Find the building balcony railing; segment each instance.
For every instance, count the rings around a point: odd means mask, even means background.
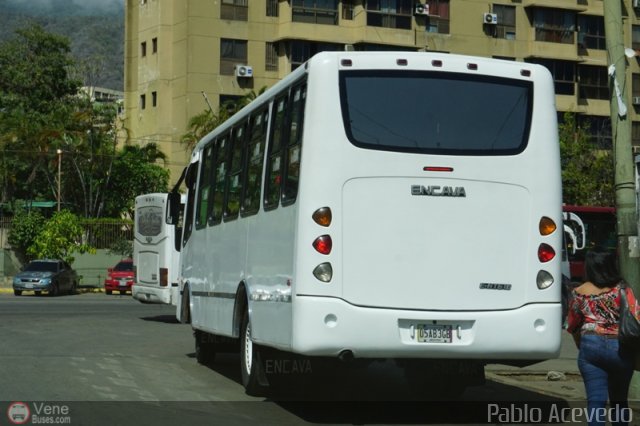
[[[338,10],[315,8],[308,8],[294,7],[292,13],[292,19],[294,22],[313,23],[315,24],[338,25]]]

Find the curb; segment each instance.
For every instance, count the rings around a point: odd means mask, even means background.
[[[527,372],[499,371],[486,371],[485,374],[487,379],[503,384],[522,388],[541,393],[548,396],[571,400],[586,400],[586,394],[581,376],[578,374],[566,372],[566,379],[557,381],[547,380],[547,373],[539,372]]]
[[[104,288],[96,287],[80,287],[78,288],[77,289],[76,294],[97,293],[104,293]],[[13,288],[9,288],[3,287],[4,288],[0,288],[0,294],[13,294]],[[31,292],[31,290],[25,290],[25,292]]]

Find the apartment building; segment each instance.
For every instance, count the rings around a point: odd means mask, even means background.
[[[576,112],[580,121],[589,120],[593,140],[603,147],[611,147],[611,129],[609,117],[609,83],[602,0],[218,0],[126,0],[125,35],[125,125],[132,141],[139,143],[156,142],[167,156],[174,182],[190,156],[179,140],[186,131],[189,119],[211,106],[214,110],[223,102],[272,85],[319,51],[382,50],[431,51],[473,55],[544,64],[555,77],[557,112]],[[634,145],[640,145],[640,68],[637,59],[631,59],[626,82]],[[625,46],[640,50],[640,0],[622,0]],[[500,99],[486,99],[488,107]]]

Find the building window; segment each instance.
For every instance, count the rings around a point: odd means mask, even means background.
[[[279,1],[277,0],[267,0],[266,5],[266,16],[271,17],[278,17],[279,15]]]
[[[157,93],[158,92],[154,91],[152,93],[152,107],[156,107],[157,105]]]
[[[146,108],[146,96],[147,95],[144,94],[140,95],[139,102],[140,109],[143,110]]]
[[[248,21],[248,0],[222,0],[221,7],[220,18],[227,20]]]
[[[493,5],[493,13],[497,14],[498,23],[495,27],[495,37],[510,40],[515,40],[516,36],[516,22],[515,7],[506,5]]]
[[[635,147],[640,147],[640,122],[632,122],[632,145]]]
[[[579,79],[579,96],[583,99],[600,99],[604,100],[609,99],[608,77],[606,67],[598,66],[581,65],[578,67]]]
[[[152,39],[152,54],[156,54],[158,50],[158,42],[157,37]]]
[[[295,22],[336,25],[338,24],[338,0],[292,0],[292,20]]]
[[[277,43],[267,42],[265,46],[265,71],[278,71],[278,58]]]
[[[604,19],[602,16],[580,15],[578,18],[578,43],[581,48],[588,49],[606,50],[606,44],[604,24]]]
[[[636,50],[640,50],[640,25],[632,25],[632,48]]]
[[[344,44],[326,43],[320,43],[295,40],[289,44],[289,60],[291,64],[291,69],[292,71],[303,64],[315,54],[324,51],[340,51],[344,50]]]
[[[571,12],[559,9],[543,8],[536,8],[534,12],[534,17],[535,39],[537,41],[571,44],[575,43],[576,17],[575,12]]]
[[[235,66],[239,64],[247,64],[247,41],[243,40],[227,39],[221,39],[220,71],[220,74],[225,75],[233,75],[234,73]]]
[[[141,46],[141,57],[146,57],[147,51],[147,44],[146,42],[142,42],[140,46]]]
[[[450,4],[449,0],[427,0],[425,4],[429,6],[429,14],[427,24],[427,31],[432,33],[449,34],[450,22]]]
[[[640,74],[636,73],[632,73],[632,97],[635,98],[639,98],[640,100]],[[640,106],[640,103],[637,105],[633,101],[634,106],[639,106]]]
[[[576,69],[576,65],[574,62],[568,61],[545,59],[533,59],[527,62],[539,64],[544,66],[553,74],[555,93],[558,95],[575,95]]]
[[[411,29],[412,19],[412,14],[413,0],[366,0],[367,24],[369,26],[402,29]]]
[[[353,20],[354,16],[354,7],[353,0],[343,0],[342,3],[342,19],[347,20]]]

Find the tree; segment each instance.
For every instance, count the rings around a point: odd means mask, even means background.
[[[51,163],[55,160],[55,144],[64,134],[74,107],[75,97],[80,83],[68,77],[68,69],[73,63],[68,39],[46,32],[37,24],[17,31],[14,38],[0,44],[0,148],[3,154],[0,164],[0,201],[6,202],[14,198],[31,199],[51,199],[55,194],[54,175]]]
[[[33,243],[45,224],[46,220],[43,215],[36,211],[29,211],[19,210],[18,214],[14,215],[8,237],[8,241],[11,245],[15,252],[23,263],[27,263],[30,259],[27,253],[29,248]]]
[[[210,109],[206,110],[201,113],[194,116],[189,120],[188,127],[188,131],[181,138],[181,143],[185,145],[186,150],[191,151],[201,139],[217,127],[224,123],[230,117],[259,96],[266,91],[266,86],[263,86],[257,94],[253,90],[236,100],[229,100],[220,105],[216,114]]]
[[[165,161],[166,157],[158,148],[156,144],[151,143],[142,147],[134,145],[125,145],[122,150],[118,151],[115,157],[107,190],[111,196],[105,198],[104,214],[113,217],[119,217],[123,212],[133,218],[135,203],[135,196],[142,194],[156,192],[168,192],[169,171],[158,164],[157,161]]]
[[[563,189],[563,202],[567,204],[584,205],[609,206],[615,205],[614,176],[614,165],[611,150],[598,147],[592,144],[589,139],[589,124],[581,125],[577,123],[574,113],[566,113],[562,122],[559,126]]]
[[[74,258],[72,253],[78,253],[95,252],[93,248],[83,242],[83,234],[84,230],[80,223],[79,218],[67,210],[63,210],[54,214],[45,224],[42,230],[36,237],[33,243],[28,249],[28,254],[34,258],[44,258],[61,259],[69,263],[73,263]]]

